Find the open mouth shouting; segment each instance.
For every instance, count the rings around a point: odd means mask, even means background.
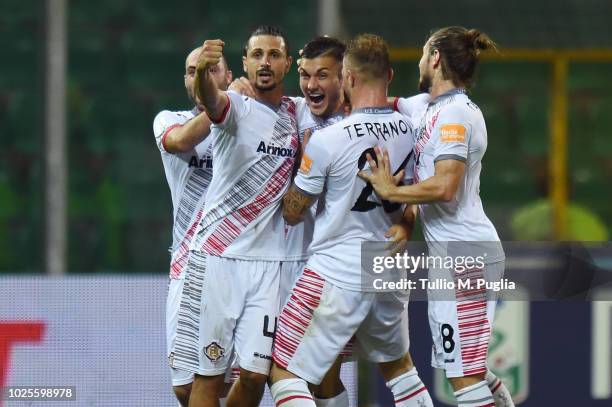
[[[317,109],[318,108],[322,108],[324,104],[325,96],[326,95],[322,93],[317,91],[318,92],[313,92],[308,94],[308,98],[310,102],[311,108]]]

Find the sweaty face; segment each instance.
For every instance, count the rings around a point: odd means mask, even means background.
[[[433,70],[431,66],[431,55],[429,49],[429,44],[427,43],[423,48],[423,54],[419,62],[419,74],[420,74],[418,86],[418,90],[421,92],[429,92],[432,84]]]
[[[249,38],[247,52],[245,57],[243,57],[243,66],[249,80],[258,91],[270,91],[275,89],[282,84],[284,76],[289,70],[292,59],[287,55],[286,48],[283,38],[270,35],[260,35]]]
[[[340,106],[342,102],[342,82],[340,78],[340,68],[341,64],[332,56],[321,56],[312,59],[302,58],[301,65],[299,70],[300,78],[300,88],[311,111],[316,116],[326,118],[336,111]]]
[[[198,48],[190,53],[186,60],[184,80],[187,93],[189,100],[202,111],[204,107],[195,94],[195,77],[198,58],[201,50]],[[226,67],[222,59],[216,66],[209,68],[209,72],[215,82],[220,89],[226,90],[231,80],[231,72]]]

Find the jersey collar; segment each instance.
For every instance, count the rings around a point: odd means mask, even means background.
[[[466,94],[466,91],[467,92],[465,88],[454,88],[438,96],[433,100],[430,102],[430,106],[437,103],[443,99],[452,96],[459,94]]]
[[[336,112],[331,114],[331,115],[324,119],[320,117],[313,115],[312,115],[316,120],[320,120],[322,122],[326,122],[345,117],[344,111],[342,110]]]
[[[367,107],[355,109],[350,113],[357,113],[376,114],[389,114],[394,112],[393,108],[389,107],[382,107],[378,106],[380,107]]]

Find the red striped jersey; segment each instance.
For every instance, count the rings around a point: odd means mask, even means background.
[[[487,147],[487,132],[482,112],[469,98],[462,89],[454,89],[438,97],[429,103],[427,109],[415,131],[416,136],[414,149],[415,157],[414,183],[423,181],[435,175],[435,165],[437,161],[451,159],[465,162],[465,171],[454,198],[449,202],[435,202],[419,205],[419,214],[425,239],[429,242],[465,241],[470,242],[498,242],[499,238],[494,226],[485,214],[479,193],[482,159]],[[487,249],[487,264],[505,259],[501,245],[493,244]]]
[[[154,119],[153,128],[157,144],[160,151],[167,181],[170,188],[173,208],[172,244],[169,250],[171,254],[170,278],[180,278],[187,263],[187,256],[190,244],[203,210],[205,196],[212,177],[212,147],[209,137],[200,143],[191,152],[174,154],[167,152],[165,145],[165,139],[170,131],[185,124],[199,113],[196,109],[189,111],[182,111],[174,112],[165,110],[159,113]]]
[[[268,105],[230,91],[227,93],[229,102],[220,120],[212,126],[211,133],[215,170],[208,190],[204,213],[191,246],[192,250],[202,251],[212,255],[237,259],[273,261],[290,260],[286,253],[285,225],[280,206],[283,196],[289,187],[298,147],[298,134],[295,103],[289,98],[283,98],[279,107]]]

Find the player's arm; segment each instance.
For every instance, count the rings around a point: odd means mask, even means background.
[[[398,186],[402,173],[394,177],[390,172],[389,157],[387,151],[383,154],[376,148],[378,164],[368,157],[371,170],[371,174],[361,172],[361,177],[372,183],[376,192],[382,198],[394,202],[400,202],[410,204],[418,204],[436,202],[448,202],[454,199],[460,183],[464,175],[468,155],[470,132],[470,126],[466,119],[466,107],[461,105],[449,107],[439,114],[437,123],[431,133],[431,139],[434,161],[434,175],[414,185],[404,186]]]
[[[375,150],[379,166],[369,155],[367,156],[371,171],[371,175],[361,171],[358,175],[372,184],[377,194],[383,199],[393,202],[398,202],[410,204],[420,204],[440,201],[447,202],[452,200],[455,196],[460,182],[464,174],[465,168],[465,161],[449,158],[436,160],[434,176],[414,185],[402,186],[397,185],[404,175],[401,171],[398,175],[393,176],[390,169],[388,152],[381,153],[377,147]]]
[[[445,159],[435,162],[435,175],[426,180],[413,185],[396,187],[390,190],[387,198],[382,198],[394,202],[400,202],[414,204],[428,203],[439,201],[448,202],[454,199],[460,182],[465,172],[465,162],[453,159]]]
[[[283,213],[283,217],[288,224],[292,226],[302,222],[306,213],[316,200],[316,197],[308,194],[301,190],[294,184],[292,184],[289,190],[283,198],[283,203],[282,207]]]
[[[312,205],[323,192],[326,178],[329,171],[330,161],[330,152],[324,142],[325,136],[321,134],[322,130],[317,130],[307,141],[303,154],[300,161],[300,167],[289,190],[284,197],[283,202],[283,217],[289,225],[295,225],[302,222],[306,213]]]
[[[387,105],[392,108],[396,111],[406,116],[410,117],[419,112],[425,110],[429,101],[429,94],[425,93],[421,93],[407,98],[395,97],[387,97]]]
[[[204,42],[198,61],[195,78],[195,91],[198,98],[204,106],[205,110],[212,122],[222,122],[230,106],[229,98],[225,92],[219,89],[209,72],[209,68],[217,65],[222,58],[224,43],[220,38],[215,40],[208,40]]]
[[[163,141],[165,150],[170,153],[174,154],[179,153],[183,153],[191,151],[210,134],[211,121],[206,114],[199,114],[183,125],[172,128],[166,135]]]

